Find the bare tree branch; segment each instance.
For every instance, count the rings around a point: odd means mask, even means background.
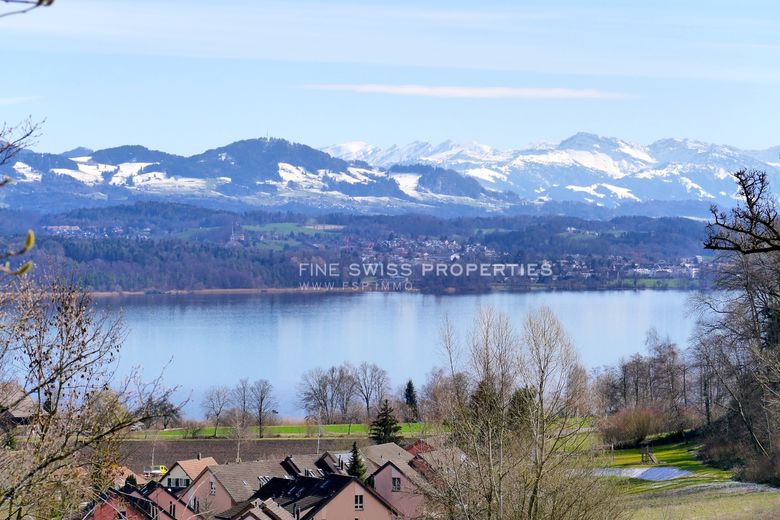
[[[7,12],[0,13],[0,18],[15,15],[24,14],[38,8],[51,6],[54,2],[54,0],[0,0],[3,4],[12,4],[24,7],[16,8]]]

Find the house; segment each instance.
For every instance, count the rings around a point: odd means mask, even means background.
[[[417,470],[420,474],[428,480],[435,480],[437,472],[442,472],[457,471],[470,466],[470,462],[463,451],[454,446],[449,446],[430,451],[418,453],[410,463],[410,466]]]
[[[289,455],[280,463],[291,477],[303,476],[316,477],[322,477],[328,474],[347,474],[340,463],[332,454],[326,452],[321,456],[313,455]]]
[[[255,499],[238,505],[226,511],[215,516],[215,520],[296,520],[294,516],[272,499],[263,500]]]
[[[180,490],[188,487],[195,478],[208,466],[217,465],[217,461],[211,457],[201,457],[200,454],[197,458],[177,461],[173,464],[165,475],[162,480],[163,485],[172,490]]]
[[[382,444],[366,446],[359,450],[367,466],[368,473],[372,473],[382,466],[388,461],[393,461],[397,466],[402,467],[406,466],[415,456],[394,443],[386,443]]]
[[[83,517],[84,520],[115,520],[119,519],[130,520],[175,520],[167,512],[141,494],[138,489],[131,486],[125,486],[121,488],[111,488],[97,497],[97,500],[89,505]]]
[[[289,474],[278,461],[259,461],[207,466],[201,472],[183,492],[180,496],[189,507],[197,512],[218,512],[227,510],[240,503],[245,502],[268,481],[273,478],[290,478]]]
[[[405,518],[413,518],[417,517],[422,507],[423,497],[420,491],[424,482],[422,476],[409,464],[416,456],[394,443],[386,443],[377,445],[364,447],[360,451],[369,470],[366,480],[381,497],[392,505]]]
[[[14,382],[0,382],[0,427],[12,428],[16,426],[28,424],[38,411],[36,404],[20,385]]]
[[[127,479],[131,478],[135,480],[135,486],[141,487],[147,484],[147,480],[143,477],[135,473],[129,468],[125,466],[118,466],[113,471],[113,484],[115,488],[121,488],[127,483]]]
[[[334,474],[330,474],[320,479],[309,477],[299,477],[295,479],[273,478],[254,494],[252,499],[265,501],[272,500],[297,520],[335,520],[344,519],[367,520],[396,520],[400,515],[396,509],[373,490],[354,477]],[[224,516],[227,511],[217,516],[223,520],[236,520],[252,517],[232,516]]]
[[[422,510],[424,498],[422,491],[424,481],[421,475],[409,465],[402,467],[397,466],[393,461],[388,460],[385,464],[369,475],[366,480],[376,493],[395,508],[402,517],[406,519],[417,518]]]
[[[436,449],[428,440],[424,439],[419,439],[414,442],[406,447],[405,450],[415,456],[420,453],[423,453],[433,451]]]
[[[164,511],[172,518],[176,520],[185,520],[194,518],[196,512],[188,507],[186,503],[170,490],[156,481],[151,481],[146,485],[138,490],[146,498],[157,505],[160,510]]]

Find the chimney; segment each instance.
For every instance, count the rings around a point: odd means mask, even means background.
[[[201,452],[198,452],[197,456],[197,460],[201,460],[202,456]]]

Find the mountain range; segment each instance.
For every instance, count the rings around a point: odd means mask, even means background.
[[[555,213],[590,216],[625,214],[705,216],[711,203],[727,207],[736,203],[736,189],[731,173],[743,167],[768,171],[771,179],[780,178],[780,146],[766,150],[747,150],[689,140],[663,139],[646,146],[587,133],[579,133],[557,144],[537,144],[520,149],[500,150],[479,143],[461,144],[448,141],[436,145],[424,142],[382,148],[358,141],[318,149],[277,138],[244,140],[187,157],[132,145],[100,150],[78,148],[61,154],[41,153],[23,149],[12,161],[0,166],[0,172],[15,181],[0,190],[4,207],[48,212],[80,207],[116,204],[138,200],[168,200],[235,209],[268,208],[323,212],[393,213],[417,212],[453,215]]]

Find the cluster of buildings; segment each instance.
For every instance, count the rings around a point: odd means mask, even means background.
[[[570,255],[551,263],[558,279],[584,279],[597,278],[605,280],[615,280],[635,278],[666,279],[670,278],[687,279],[697,279],[701,277],[702,271],[707,269],[708,265],[701,256],[679,258],[675,261],[660,260],[653,262],[638,263],[620,256],[609,256],[597,261],[592,258],[582,255]]]
[[[391,234],[386,239],[341,232],[344,226],[320,224],[303,227],[323,232],[310,237],[306,233],[284,232],[272,228],[260,233],[238,225],[232,225],[230,237],[223,245],[229,248],[243,248],[261,242],[283,242],[294,235],[296,247],[309,247],[322,251],[323,256],[334,261],[345,258],[358,259],[362,264],[409,265],[415,273],[420,272],[423,265],[474,262],[492,264],[510,264],[520,261],[509,253],[499,251],[478,241]],[[530,284],[543,283],[563,288],[624,287],[626,281],[677,279],[691,285],[690,281],[704,278],[712,264],[699,257],[670,258],[648,261],[646,256],[630,258],[610,255],[563,254],[549,258],[537,257],[531,252],[522,262],[551,266],[551,276],[514,278],[493,276],[487,283],[521,289]],[[62,225],[44,227],[45,234],[67,237],[96,238],[119,237],[140,239],[151,238],[151,228],[109,227]],[[591,231],[568,228],[567,233],[586,236],[599,234]],[[403,277],[419,283],[419,275]]]
[[[403,262],[421,263],[433,261],[447,262],[457,258],[492,259],[496,257],[496,253],[494,249],[478,243],[468,242],[463,242],[456,240],[403,236],[399,236],[384,240],[375,240],[346,236],[341,250],[351,250],[357,252],[363,262],[376,262],[381,261],[398,263]]]
[[[422,510],[424,499],[422,489],[433,477],[445,456],[453,448],[435,447],[436,440],[420,440],[405,448],[393,443],[366,446],[358,451],[367,473],[362,480],[347,474],[347,470],[352,456],[350,452],[287,456],[283,459],[221,464],[209,456],[175,462],[158,480],[147,480],[124,469],[119,472],[117,485],[104,492],[87,509],[84,520],[190,520],[199,519],[230,520],[395,520],[417,518]]]
[[[49,225],[42,228],[43,234],[47,235],[71,238],[87,238],[91,239],[104,238],[139,238],[146,239],[150,238],[152,231],[150,227],[138,229],[133,228],[127,229],[121,226],[90,226],[68,225]]]

